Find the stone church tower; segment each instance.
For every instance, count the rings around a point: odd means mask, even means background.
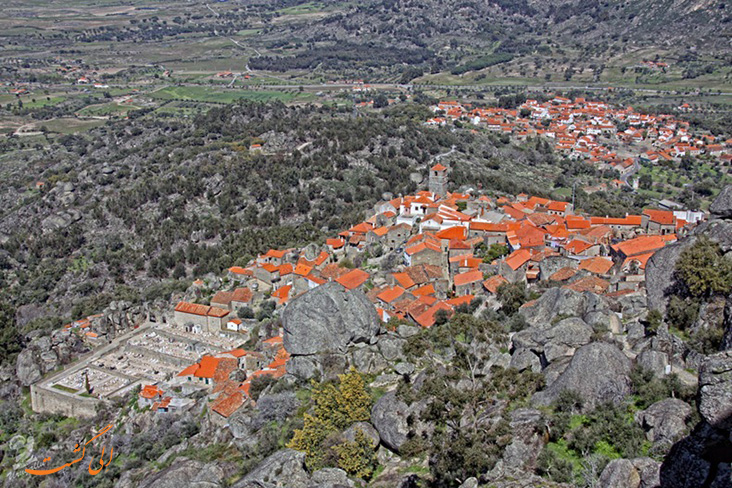
[[[444,198],[447,194],[447,168],[439,163],[430,168],[428,182],[429,191]]]

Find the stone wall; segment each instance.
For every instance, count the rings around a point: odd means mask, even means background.
[[[60,414],[68,417],[83,418],[93,418],[96,414],[97,408],[102,402],[95,398],[87,398],[51,388],[44,387],[38,384],[35,384],[30,386],[31,396],[31,403],[33,411],[39,413]]]

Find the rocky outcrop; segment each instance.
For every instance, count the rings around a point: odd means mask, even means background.
[[[732,219],[732,185],[728,185],[723,188],[709,208],[711,214],[719,218],[728,219]]]
[[[637,458],[635,459],[617,459],[610,462],[603,471],[599,479],[597,486],[600,488],[654,488],[660,486],[659,471],[660,464],[656,461],[650,458]]]
[[[303,378],[311,378],[319,374],[324,377],[330,377],[335,373],[342,372],[350,363],[366,373],[385,367],[384,360],[374,355],[379,353],[373,348],[359,351],[356,357],[346,355],[357,345],[368,345],[376,343],[380,321],[373,305],[361,291],[348,291],[338,283],[332,282],[321,286],[295,299],[288,305],[283,314],[284,346],[292,356],[288,365],[288,372]]]
[[[646,282],[647,303],[649,310],[657,310],[664,314],[667,304],[667,298],[675,282],[674,278],[675,266],[682,252],[693,244],[697,240],[693,237],[689,237],[667,246],[654,253],[647,263],[645,272]]]
[[[371,414],[371,422],[378,432],[382,444],[389,449],[397,453],[401,447],[408,439],[411,432],[420,433],[426,429],[419,421],[414,425],[410,426],[409,418],[418,419],[421,412],[426,406],[426,402],[423,401],[408,405],[397,397],[396,392],[392,391],[385,394],[374,404]]]
[[[687,433],[688,429],[686,423],[692,413],[692,407],[680,400],[672,398],[668,398],[653,404],[645,410],[636,413],[635,419],[646,432],[646,438],[657,446],[660,445],[669,447],[677,440]]]
[[[576,348],[589,343],[594,330],[580,318],[573,317],[564,319],[546,329],[538,328],[531,328],[515,334],[512,339],[512,343],[515,350],[520,351],[529,350],[540,358],[544,367],[562,356],[572,356]]]
[[[317,288],[299,297],[289,304],[283,313],[284,345],[287,351],[294,356],[311,355],[327,352],[345,353],[350,345],[357,343],[370,343],[379,331],[379,318],[372,304],[362,292],[347,290],[338,283],[331,282]]]
[[[79,337],[64,329],[55,332],[50,336],[44,336],[33,338],[26,348],[19,354],[16,360],[16,375],[21,385],[27,386],[39,380],[43,375],[56,369],[60,366],[68,363],[87,349]]]
[[[313,473],[309,488],[349,488],[355,485],[353,481],[349,479],[346,472],[341,469],[335,468],[324,468]]]
[[[714,427],[728,430],[732,429],[732,351],[724,351],[708,357],[702,364],[699,376],[699,411],[705,421]]]
[[[578,349],[565,371],[551,384],[544,390],[536,393],[533,398],[533,402],[539,405],[548,405],[554,402],[565,389],[577,392],[584,400],[584,408],[589,410],[604,402],[619,402],[630,393],[630,382],[628,376],[632,366],[631,362],[618,348],[611,344],[600,342],[594,342]]]
[[[648,310],[658,310],[663,313],[666,308],[668,296],[675,286],[674,273],[677,260],[683,251],[695,243],[698,236],[705,236],[719,244],[722,252],[726,253],[732,251],[732,213],[730,200],[732,200],[732,185],[728,185],[720,193],[710,207],[712,219],[697,226],[689,236],[656,252],[649,260],[646,266],[646,286],[648,306]]]
[[[256,468],[235,484],[232,488],[309,488],[311,481],[310,476],[305,468],[305,453],[289,449],[283,449],[273,454],[260,463]]]
[[[222,469],[214,464],[206,464],[193,460],[181,460],[175,462],[172,466],[144,479],[138,486],[141,488],[179,488],[184,486],[192,488],[217,488],[223,486],[224,473]]]
[[[696,426],[691,434],[678,442],[671,448],[662,465],[660,477],[664,488],[683,488],[702,487],[720,488],[729,486],[732,479],[732,351],[725,351],[706,358],[700,367],[698,401],[702,421]]]
[[[519,408],[510,413],[510,423],[512,434],[512,440],[503,453],[502,461],[504,470],[512,470],[532,472],[535,466],[536,460],[544,445],[543,437],[544,427],[543,414],[538,410],[526,408]]]
[[[671,449],[665,458],[660,471],[661,487],[666,488],[697,488],[701,487],[718,488],[724,488],[729,487],[732,476],[730,465],[732,461],[732,443],[729,431],[714,428],[704,421],[697,425],[691,435],[676,443]]]
[[[355,441],[357,433],[359,430],[364,433],[375,451],[378,447],[380,442],[380,436],[378,431],[368,422],[357,422],[343,432],[343,437],[351,442]]]
[[[554,319],[558,317],[578,317],[591,325],[595,323],[603,323],[605,318],[613,313],[607,300],[595,294],[588,292],[581,293],[567,288],[552,288],[544,293],[540,298],[523,306],[519,311],[529,325],[544,329],[551,327]]]

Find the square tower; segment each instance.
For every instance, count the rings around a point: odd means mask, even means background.
[[[447,196],[447,172],[448,168],[437,162],[429,171],[428,183],[429,191],[442,197]]]

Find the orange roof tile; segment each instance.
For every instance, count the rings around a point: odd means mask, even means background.
[[[408,289],[414,286],[415,283],[408,274],[404,272],[394,273],[392,275],[395,279],[403,288]]]
[[[377,295],[378,299],[386,303],[392,303],[405,293],[405,289],[399,286],[394,286],[393,288],[388,288]]]
[[[657,223],[661,225],[675,225],[675,217],[672,211],[668,211],[649,209],[645,209],[642,214],[649,217],[650,221]]]
[[[463,296],[453,298],[446,301],[450,306],[455,307],[465,304],[470,304],[476,295],[468,294]]]
[[[435,236],[440,239],[451,240],[455,239],[460,240],[464,240],[467,236],[467,228],[460,226],[454,226],[442,230],[436,233]]]
[[[203,356],[199,364],[199,368],[195,371],[194,376],[204,378],[213,378],[216,368],[220,360],[211,356]]]
[[[585,270],[595,274],[604,275],[608,273],[613,266],[613,262],[611,259],[603,257],[592,257],[594,258],[586,259],[580,262],[579,267],[580,270]]]
[[[513,270],[517,269],[530,260],[531,254],[529,250],[525,249],[518,249],[509,255],[505,260],[506,264]]]
[[[611,246],[612,249],[623,254],[627,257],[642,254],[659,249],[665,246],[667,242],[664,236],[640,236]]]
[[[356,268],[339,277],[334,280],[346,288],[350,290],[354,289],[360,286],[370,278],[370,274],[360,269]]]
[[[271,296],[278,299],[278,304],[283,304],[288,301],[290,292],[292,288],[292,285],[287,285],[279,288],[272,293]]]
[[[568,267],[563,267],[548,277],[550,281],[565,281],[573,277],[577,272],[575,269]]]
[[[424,285],[417,288],[411,291],[412,292],[410,293],[416,297],[427,295],[432,295],[436,292],[432,283],[431,283]]]
[[[590,291],[596,293],[604,293],[610,286],[609,282],[593,275],[581,278],[571,284],[564,286],[578,292]]]
[[[242,406],[244,402],[243,393],[238,391],[228,395],[221,394],[211,405],[211,410],[227,418]]]
[[[479,270],[475,270],[455,275],[453,279],[455,286],[459,286],[472,283],[478,282],[483,280],[483,273]]]
[[[499,287],[503,284],[509,282],[501,275],[494,275],[483,282],[483,286],[491,293],[496,294]]]
[[[338,249],[344,246],[345,244],[345,240],[340,238],[329,238],[326,240],[326,244],[334,249]]]
[[[430,307],[424,312],[417,317],[415,317],[415,321],[420,325],[425,328],[430,327],[435,324],[435,317],[436,313],[440,310],[446,310],[449,315],[452,311],[452,307],[443,301],[439,301]]]

